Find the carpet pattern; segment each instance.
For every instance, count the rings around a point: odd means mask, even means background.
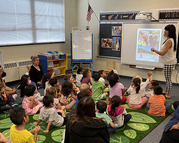
[[[158,117],[148,114],[146,108],[144,107],[140,109],[133,109],[129,108],[128,104],[125,104],[121,106],[125,107],[128,113],[132,115],[132,117],[128,124],[126,125],[122,128],[117,130],[114,134],[110,136],[110,143],[137,143],[143,138],[159,124],[167,117]],[[61,142],[62,138],[62,135],[65,128],[65,126],[58,128],[54,127],[50,127],[50,131],[46,134],[42,131],[46,130],[47,124],[43,121],[39,124],[41,128],[41,130],[38,136],[37,143],[57,143]],[[10,138],[10,130],[9,130],[12,125],[12,123],[9,118],[9,114],[0,114],[0,132],[2,132],[9,140]],[[39,116],[39,114],[35,114],[37,115],[29,116],[29,122],[26,126],[26,129],[29,130],[34,129],[32,128],[37,127],[32,123],[37,121]],[[173,111],[171,110],[170,110],[168,115]]]

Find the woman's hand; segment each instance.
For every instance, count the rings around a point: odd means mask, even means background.
[[[155,52],[155,48],[151,48],[151,51],[154,52]]]
[[[171,131],[173,129],[179,130],[179,123],[176,124],[171,127],[169,131]]]

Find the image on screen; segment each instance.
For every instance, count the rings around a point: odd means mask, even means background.
[[[161,37],[162,29],[154,29],[142,28],[138,28],[137,33],[137,39],[136,56],[136,60],[140,61],[157,62],[159,61],[159,55],[153,52],[151,52],[151,49],[152,47],[156,49],[156,50],[160,50],[161,42]]]

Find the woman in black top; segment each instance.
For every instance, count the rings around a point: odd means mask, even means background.
[[[37,56],[33,56],[31,57],[33,65],[30,67],[29,73],[30,79],[38,85],[41,85],[42,82],[41,82],[43,74],[43,72],[41,66],[39,64],[39,58]]]
[[[75,142],[82,143],[109,143],[109,136],[106,123],[103,122],[102,119],[96,117],[95,110],[95,104],[92,98],[90,97],[85,97],[81,99],[80,100],[77,106],[76,112],[70,116],[66,126],[65,137],[65,143],[77,143]]]

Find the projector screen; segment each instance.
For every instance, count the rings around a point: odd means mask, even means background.
[[[166,25],[171,24],[175,25],[177,30],[178,31],[177,27],[177,23],[142,23],[138,24],[130,23],[131,24],[128,23],[124,24],[123,25],[123,33],[122,38],[123,36],[122,47],[122,64],[126,64],[150,67],[157,67],[161,68],[164,66],[163,65],[160,61],[159,55],[153,52],[151,52],[151,48],[153,47],[157,50],[160,50],[160,48],[162,44],[165,40],[164,33],[164,29]],[[177,33],[178,36],[178,32]]]

